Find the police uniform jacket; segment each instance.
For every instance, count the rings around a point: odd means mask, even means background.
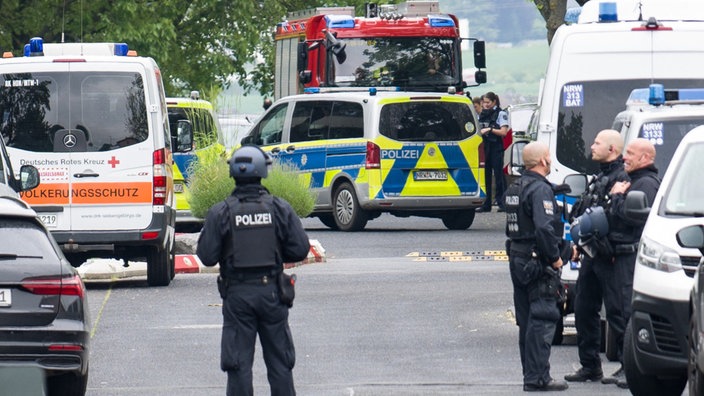
[[[623,224],[625,227],[620,227],[609,237],[615,242],[623,244],[631,243],[635,243],[639,241],[645,225],[645,219],[639,220],[625,216],[625,194],[613,194],[610,209],[611,214],[615,221]],[[633,171],[629,175],[631,179],[631,184],[628,191],[640,191],[644,192],[650,204],[652,205],[660,185],[660,180],[658,176],[658,169],[653,165]]]
[[[508,118],[506,113],[496,105],[493,109],[485,109],[479,114],[479,123],[487,123],[491,128],[500,129],[504,125],[508,125]],[[504,151],[503,138],[491,132],[483,135],[485,152],[494,151]]]
[[[232,258],[227,255],[228,250],[225,244],[231,243],[230,232],[230,212],[225,202],[221,201],[212,206],[208,212],[198,241],[197,254],[204,266],[213,266],[219,262],[227,269],[232,270],[233,266]],[[277,197],[273,197],[273,209],[276,237],[279,245],[281,262],[297,262],[306,258],[310,249],[310,241],[296,213],[286,201]],[[232,194],[236,196],[251,194],[270,194],[266,188],[258,184],[249,184],[236,187]],[[283,263],[272,263],[272,268]]]
[[[537,252],[547,265],[559,260],[561,253],[560,248],[562,239],[561,233],[556,231],[555,222],[557,207],[554,196],[553,185],[543,176],[527,169],[520,178],[523,183],[532,182],[521,191],[519,198],[518,218],[519,226],[527,222],[532,224],[534,230],[523,238],[513,238],[507,229],[507,236],[511,237],[512,245],[517,242],[522,244],[529,243],[534,244],[537,248]],[[510,203],[507,201],[507,208]]]

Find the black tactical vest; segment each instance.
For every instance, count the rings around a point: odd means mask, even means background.
[[[270,195],[250,196],[243,197],[229,196],[226,201],[230,210],[230,224],[232,240],[232,250],[233,254],[232,261],[233,265],[236,269],[241,268],[272,267],[277,264],[278,250],[278,242],[275,231],[275,223],[273,197]]]
[[[507,220],[506,227],[506,235],[513,241],[521,241],[526,242],[530,240],[535,240],[535,227],[532,220],[523,207],[525,198],[528,196],[530,185],[538,180],[534,178],[529,178],[524,176],[512,183],[507,190],[505,194],[505,204]]]

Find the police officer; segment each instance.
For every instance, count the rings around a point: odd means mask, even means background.
[[[510,239],[507,243],[510,265],[510,272],[514,290],[514,302],[517,324],[519,328],[519,345],[524,381],[523,391],[562,391],[568,388],[567,383],[554,380],[549,373],[549,360],[552,340],[560,314],[558,307],[559,270],[563,264],[560,247],[562,241],[561,232],[562,228],[552,186],[545,177],[550,171],[551,161],[548,148],[544,143],[532,142],[525,146],[522,156],[527,170],[506,192],[505,201],[507,219],[506,234]]]
[[[221,345],[221,370],[228,372],[227,395],[253,395],[252,369],[257,333],[260,339],[272,395],[295,395],[292,371],[295,361],[295,353],[288,323],[289,305],[281,301],[281,292],[277,281],[283,270],[283,262],[295,262],[306,258],[311,246],[300,220],[287,202],[271,195],[261,184],[261,179],[266,177],[271,159],[257,146],[245,146],[236,150],[229,161],[230,175],[235,179],[236,187],[228,198],[216,204],[208,211],[198,243],[197,254],[204,265],[211,266],[220,263],[219,288],[223,297],[223,327]]]
[[[565,380],[574,382],[597,381],[604,377],[599,354],[601,337],[600,312],[603,303],[608,323],[616,338],[617,355],[621,360],[625,327],[623,312],[623,303],[622,280],[613,264],[612,237],[623,225],[607,215],[608,227],[607,238],[592,238],[594,243],[598,243],[597,247],[586,252],[595,255],[582,254],[581,265],[576,285],[574,306],[579,358],[581,366],[576,372],[565,376]],[[602,130],[597,135],[591,149],[592,159],[600,164],[600,173],[592,179],[588,189],[582,196],[572,215],[577,216],[586,212],[587,207],[600,206],[608,213],[611,189],[616,182],[629,180],[621,154],[623,149],[623,140],[619,132],[614,130]]]
[[[504,153],[503,138],[508,134],[509,128],[508,116],[506,112],[500,108],[498,95],[493,92],[487,92],[482,98],[482,103],[483,109],[479,117],[479,121],[481,126],[480,133],[484,140],[485,164],[486,199],[483,205],[475,211],[480,212],[490,212],[493,198],[497,201],[500,212],[504,211],[503,202],[503,196],[506,186],[503,170],[503,159]],[[492,198],[492,178],[493,178],[496,190]]]
[[[633,279],[635,263],[639,241],[645,225],[645,219],[640,220],[625,216],[625,194],[629,191],[641,191],[646,194],[649,204],[653,203],[661,181],[658,175],[658,170],[654,164],[656,153],[655,146],[648,139],[638,138],[627,145],[623,158],[624,162],[624,167],[630,178],[630,182],[616,182],[610,191],[612,199],[610,211],[615,219],[624,226],[611,233],[614,244],[614,265],[621,279],[623,298],[623,312],[625,324],[629,321],[631,314],[631,302],[633,290]],[[615,383],[622,388],[628,388],[628,384],[622,369],[613,376],[602,379],[602,383]]]

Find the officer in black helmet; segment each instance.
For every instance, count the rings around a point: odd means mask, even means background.
[[[532,142],[524,147],[523,156],[526,170],[521,177],[508,188],[505,195],[507,248],[512,282],[516,321],[519,328],[519,347],[523,373],[523,391],[562,391],[568,388],[567,383],[551,378],[549,360],[552,340],[561,314],[557,306],[561,287],[558,270],[563,266],[563,254],[566,260],[570,254],[569,247],[562,244],[560,213],[555,200],[553,187],[545,177],[550,172],[551,162],[548,146],[539,142]]]
[[[260,339],[272,395],[295,395],[292,371],[295,361],[295,353],[288,322],[288,311],[293,301],[282,298],[288,293],[283,290],[283,263],[303,260],[308,254],[311,245],[300,220],[287,202],[270,194],[261,184],[261,179],[267,176],[271,159],[257,146],[245,146],[235,151],[229,162],[231,176],[235,179],[236,187],[228,198],[214,205],[208,212],[198,243],[197,254],[204,265],[211,266],[220,263],[218,287],[223,298],[223,327],[221,345],[221,370],[228,372],[227,395],[253,395],[252,367],[257,333]]]

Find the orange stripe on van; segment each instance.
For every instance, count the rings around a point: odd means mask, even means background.
[[[152,182],[136,182],[134,183],[74,183],[69,197],[68,183],[58,184],[41,184],[35,189],[21,193],[21,198],[31,205],[68,205],[71,197],[71,203],[79,205],[86,204],[117,204],[152,203]]]

